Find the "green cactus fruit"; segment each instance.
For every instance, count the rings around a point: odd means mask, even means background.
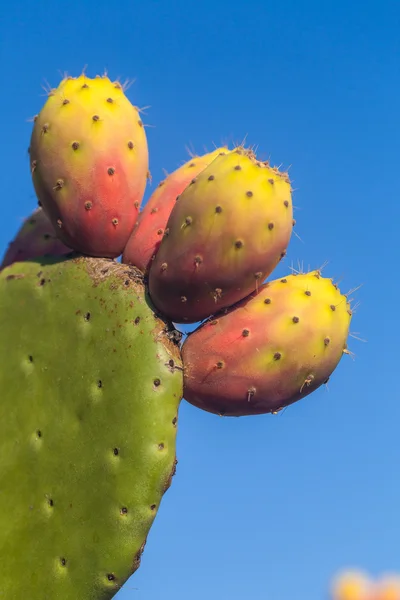
[[[123,252],[122,262],[136,266],[145,274],[157,252],[165,231],[166,225],[177,198],[197,175],[205,168],[221,153],[227,153],[227,148],[223,147],[217,149],[213,152],[200,156],[196,156],[166,177],[158,186],[141,212],[130,238]]]
[[[233,151],[218,157],[184,190],[172,211],[167,224],[167,233],[164,237],[149,273],[149,291],[155,306],[169,318],[178,323],[199,321],[239,301],[257,288],[272,271],[285,254],[292,233],[293,219],[290,184],[287,176],[268,164],[257,161],[253,153],[240,147]]]
[[[51,91],[47,100],[34,122],[30,147],[30,164],[34,188],[60,239],[68,246],[77,251],[91,256],[116,257],[122,253],[137,219],[145,188],[148,174],[148,150],[146,136],[138,109],[131,104],[119,82],[112,82],[105,76],[91,79],[82,74],[78,79],[70,77],[63,79],[57,89]]]
[[[113,261],[81,257],[67,260],[51,259],[15,263],[0,273],[0,416],[0,563],[0,597],[16,600],[102,600],[112,598],[138,566],[146,538],[174,472],[178,408],[182,395],[182,370],[179,347],[171,339],[172,325],[156,317],[148,302],[140,271]]]
[[[48,256],[59,256],[71,253],[71,249],[64,245],[58,238],[54,229],[42,208],[39,207],[24,221],[16,236],[9,246],[0,265],[0,270],[17,261],[22,261],[37,257]]]
[[[228,310],[205,323],[186,339],[182,349],[184,368],[184,396],[187,401],[200,408],[220,415],[235,416],[251,415],[275,412],[303,398],[325,383],[337,366],[343,354],[348,352],[346,343],[351,319],[350,304],[329,278],[323,278],[318,270],[305,274],[291,275],[264,285],[256,292]]]

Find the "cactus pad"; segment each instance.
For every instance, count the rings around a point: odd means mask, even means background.
[[[103,600],[113,597],[127,579],[138,567],[146,538],[175,469],[175,447],[178,408],[182,395],[182,371],[179,349],[171,339],[172,325],[157,318],[148,302],[140,274],[136,269],[108,260],[77,257],[68,259],[46,259],[14,264],[0,273],[0,393],[1,399],[0,440],[0,560],[2,565],[0,580],[1,597],[19,600]]]

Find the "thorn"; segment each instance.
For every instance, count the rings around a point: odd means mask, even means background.
[[[305,380],[303,384],[300,389],[300,392],[301,394],[305,386],[309,387],[313,381],[314,379],[314,375],[310,374]]]
[[[322,275],[323,268],[324,270],[329,263],[329,260],[325,260],[324,263],[316,270],[319,271]]]
[[[346,293],[344,295],[347,297],[358,291],[362,286],[363,288],[364,283],[362,283],[357,286],[351,289]]]
[[[68,72],[66,71],[61,71],[61,69],[59,69],[57,70],[62,80],[64,80],[68,78]]]
[[[299,260],[297,261],[298,265],[296,269],[293,265],[288,268],[292,271],[292,273],[299,275],[300,275],[304,274],[303,263],[303,261],[301,264]]]
[[[239,145],[240,148],[245,148],[246,140],[247,142],[248,133],[246,133],[242,141]]]
[[[337,287],[339,287],[340,283],[343,281],[344,275],[345,274],[341,274],[339,278],[335,281],[334,280],[334,285]]]
[[[44,84],[41,85],[42,89],[46,92],[47,95],[49,95],[52,89],[51,85],[50,85],[46,79],[44,79]]]
[[[292,231],[295,236],[301,243],[305,243],[298,233],[297,232],[297,231],[293,229]]]
[[[135,83],[136,79],[130,79],[128,77],[122,85],[122,90],[125,92]]]
[[[346,346],[343,350],[343,354],[349,355],[352,359],[353,360],[355,360],[355,356],[356,356],[354,352],[350,351]]]
[[[185,147],[186,152],[189,154],[190,158],[196,158],[194,157],[198,156],[194,149],[193,144],[191,141],[190,144],[191,145],[193,149],[189,148],[191,147],[187,145]]]
[[[367,340],[362,338],[357,335],[359,332],[351,332],[350,331],[349,336],[358,341],[365,343],[367,343]]]
[[[142,114],[146,115],[147,116],[145,112],[145,110],[150,109],[151,107],[151,105],[147,105],[149,106],[142,107],[144,108],[136,107],[139,113]]]

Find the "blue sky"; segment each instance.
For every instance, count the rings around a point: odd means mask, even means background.
[[[200,152],[222,142],[243,140],[258,145],[260,157],[290,168],[299,238],[293,238],[287,257],[274,274],[285,274],[298,260],[314,268],[329,260],[324,274],[340,278],[343,292],[363,283],[355,298],[361,302],[351,329],[368,342],[350,341],[355,360],[345,356],[329,385],[278,415],[223,420],[182,402],[178,441],[178,471],[151,531],[141,567],[117,596],[118,600],[167,600],[244,600],[320,600],[325,597],[331,578],[344,567],[359,567],[375,574],[399,569],[400,496],[399,465],[400,386],[398,372],[399,315],[398,242],[400,217],[398,164],[400,148],[400,5],[394,1],[354,3],[283,0],[279,2],[190,2],[82,1],[34,3],[18,0],[3,12],[0,39],[3,84],[0,102],[2,121],[2,217],[0,221],[0,247],[5,247],[22,220],[35,206],[27,156],[32,117],[44,102],[42,83],[58,84],[61,71],[77,76],[86,64],[89,77],[107,68],[111,77],[137,78],[127,95],[138,106],[151,106],[146,117],[153,185],[187,158],[186,145]]]

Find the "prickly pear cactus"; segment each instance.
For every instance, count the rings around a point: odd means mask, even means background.
[[[71,253],[71,249],[64,245],[58,238],[55,231],[43,209],[39,207],[33,211],[31,215],[24,221],[15,237],[10,244],[3,258],[0,268],[1,269],[17,261],[21,261],[46,255],[55,256],[65,255]]]
[[[122,253],[138,216],[148,176],[148,150],[146,136],[139,112],[128,100],[120,83],[111,81],[105,76],[91,79],[82,74],[79,78],[66,77],[49,95],[48,99],[35,119],[30,146],[30,165],[34,187],[39,200],[62,241],[75,250],[92,256],[107,257],[117,257]]]
[[[175,447],[178,408],[182,395],[182,369],[179,349],[171,339],[172,326],[156,317],[148,302],[140,273],[135,269],[109,260],[81,258],[37,260],[7,267],[0,275],[0,454],[0,597],[17,600],[96,600],[112,598],[139,564],[145,541],[175,469]]]

